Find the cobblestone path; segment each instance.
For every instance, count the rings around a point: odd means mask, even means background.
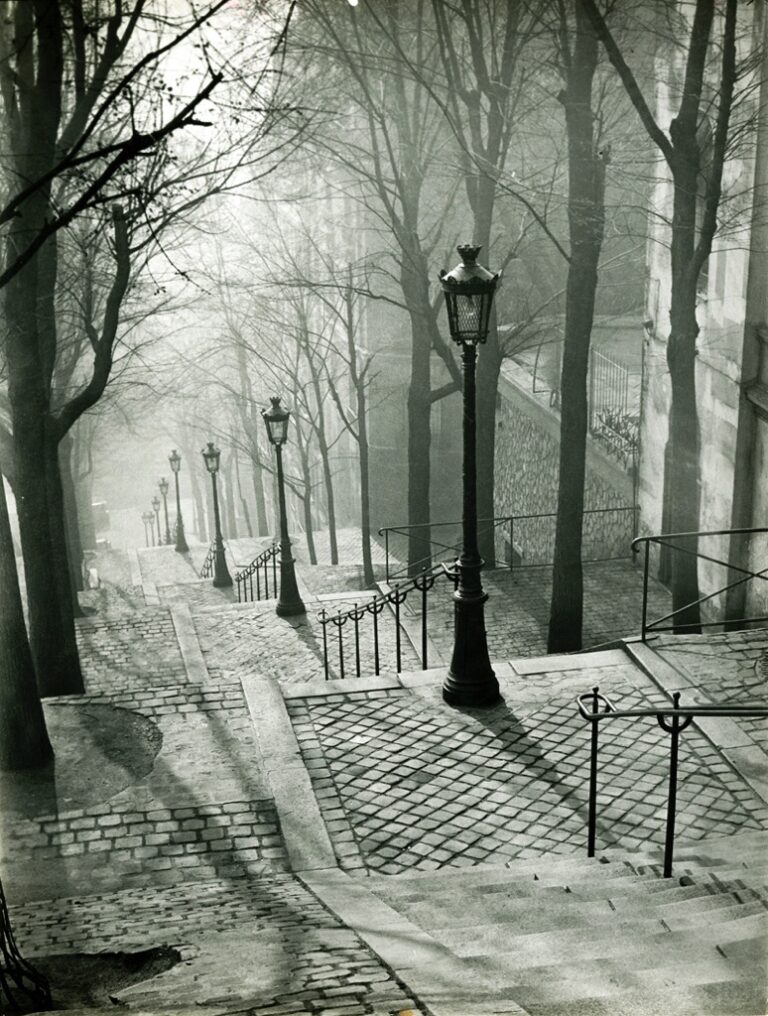
[[[179,950],[183,962],[158,977],[120,993],[121,1000],[138,1007],[167,1009],[170,999],[174,1006],[205,1006],[207,1012],[247,1011],[255,1016],[320,1013],[335,1016],[410,1012],[415,1016],[423,1012],[386,967],[293,876],[279,875],[238,881],[216,879],[166,888],[122,891],[84,898],[32,903],[12,908],[12,919],[20,947],[26,956],[106,951],[137,951],[169,943]]]
[[[695,686],[701,688],[716,702],[765,705],[768,689],[768,668],[765,663],[768,652],[768,631],[762,630],[735,632],[725,634],[662,636],[652,639],[649,643],[667,663],[690,676]],[[763,718],[742,718],[739,723],[768,756],[768,723]]]
[[[277,817],[262,775],[252,723],[239,684],[189,682],[169,610],[157,608],[138,613],[129,621],[123,618],[87,619],[78,628],[87,695],[46,700],[46,712],[57,756],[55,771],[4,778],[1,797],[0,865],[11,899],[54,898],[134,886],[150,887],[218,877],[236,878],[286,870],[286,862]]]
[[[323,647],[323,627],[319,618],[321,602],[309,602],[307,614],[292,618],[276,619],[273,601],[240,606],[235,610],[197,612],[194,616],[195,628],[211,675],[223,681],[239,681],[241,676],[258,673],[276,678],[284,683],[324,680]],[[392,675],[395,671],[395,624],[390,614],[379,616],[380,634],[380,672]],[[370,619],[367,615],[365,627],[360,623],[360,667],[362,676],[371,676],[375,671]],[[329,677],[340,677],[340,660],[338,650],[338,629],[329,622],[326,634],[329,652]],[[354,644],[349,641],[353,624],[350,620],[344,627],[344,656],[345,676],[353,678],[356,672]],[[402,669],[415,669],[420,665],[417,657],[403,632],[401,644]],[[354,601],[334,600],[325,604],[330,612],[354,607]]]
[[[483,574],[483,584],[489,596],[486,606],[486,626],[491,659],[504,659],[546,654],[551,590],[551,569],[542,567],[510,570],[497,569]],[[642,572],[626,561],[584,565],[584,608],[583,647],[587,648],[638,634],[641,622]],[[439,578],[429,599],[429,635],[446,661],[450,659],[453,640],[453,617],[450,584]],[[664,587],[654,581],[650,589],[649,610],[662,614],[668,609],[669,597]],[[409,595],[408,610],[415,615],[420,611],[419,601]]]
[[[289,700],[288,709],[341,866],[391,874],[454,865],[465,866],[554,852],[585,851],[589,728],[577,714],[573,698],[586,690],[584,669],[575,674],[543,673],[533,678],[503,679],[509,702],[489,710],[451,710],[442,703],[436,685],[422,696],[405,691],[362,692]],[[602,847],[617,845],[635,849],[649,841],[662,843],[666,811],[669,745],[653,719],[613,725],[601,733],[598,844]],[[709,741],[693,727],[681,740],[677,835],[690,839],[768,826],[768,808],[736,775]],[[591,669],[588,678],[628,709],[665,701],[629,664]]]

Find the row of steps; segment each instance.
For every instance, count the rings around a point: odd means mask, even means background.
[[[674,877],[660,878],[660,859],[654,851],[633,856],[613,849],[592,860],[579,856],[550,855],[499,866],[367,879],[370,889],[474,969],[493,997],[511,1000],[536,1016],[764,1016],[768,1010],[768,832],[751,831],[729,837],[678,844]]]

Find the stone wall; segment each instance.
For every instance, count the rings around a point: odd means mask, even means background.
[[[510,371],[501,377],[496,419],[495,515],[532,515],[555,513],[557,506],[560,417],[553,409],[516,383]],[[585,509],[631,508],[633,504],[632,476],[610,459],[594,441],[589,440],[585,486]],[[616,510],[599,515],[585,516],[585,558],[598,559],[628,556],[633,532],[633,512]],[[521,563],[551,564],[554,541],[554,518],[517,522],[513,536],[515,554],[521,558]],[[497,528],[497,553],[500,560],[508,559],[510,534],[508,528]]]

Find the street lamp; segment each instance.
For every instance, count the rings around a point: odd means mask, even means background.
[[[215,548],[213,585],[220,588],[232,586],[233,582],[227,567],[225,552],[221,530],[217,484],[217,476],[220,460],[220,450],[214,446],[213,442],[208,442],[206,447],[202,452],[206,467],[211,476],[213,493],[213,499],[215,530]]]
[[[143,512],[141,515],[142,521],[144,525],[145,541],[145,546],[148,547],[150,546],[149,537],[149,532],[148,523],[152,513]]]
[[[287,524],[285,491],[282,458],[282,448],[287,439],[287,431],[290,412],[280,407],[280,399],[272,396],[271,401],[272,407],[270,411],[262,410],[262,414],[267,430],[268,439],[275,448],[276,452],[280,523],[280,591],[276,611],[279,616],[291,616],[305,613],[306,609],[298,590]]]
[[[155,514],[157,526],[157,541],[158,545],[162,544],[161,529],[159,511],[161,503],[160,499],[156,494],[152,500],[152,507]]]
[[[146,514],[150,533],[151,541],[150,546],[156,546],[155,537],[155,517],[153,511],[150,509]]]
[[[462,348],[463,392],[463,475],[462,550],[457,562],[457,586],[454,596],[454,645],[450,668],[442,689],[443,699],[453,706],[490,706],[499,700],[499,686],[490,662],[485,629],[484,606],[487,596],[481,584],[482,559],[479,554],[477,530],[476,455],[476,414],[475,377],[477,345],[486,341],[494,293],[501,274],[492,274],[476,262],[481,247],[474,245],[462,245],[457,248],[462,262],[450,272],[440,271],[440,280],[446,302],[451,338]]]
[[[179,486],[179,475],[181,464],[181,455],[174,448],[169,458],[170,467],[174,475],[176,500],[176,536],[175,551],[182,553],[187,553],[189,549],[185,537],[181,508]]]
[[[161,477],[158,484],[159,489],[162,496],[164,510],[165,528],[165,541],[166,545],[170,545],[171,541],[167,500],[167,496],[169,488],[169,484],[167,478]]]

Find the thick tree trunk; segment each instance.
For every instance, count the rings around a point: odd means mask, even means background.
[[[698,331],[695,314],[695,293],[687,298],[683,286],[675,287],[673,282],[672,324],[667,353],[672,393],[669,422],[669,473],[667,477],[671,522],[674,532],[697,532],[699,525],[700,496],[699,491],[699,437],[697,413],[695,376],[696,338]],[[675,615],[675,630],[684,633],[700,633],[700,616],[698,574],[698,560],[694,555],[698,547],[697,538],[691,538],[686,541],[679,539],[674,542],[693,552],[673,551],[670,558],[671,570],[672,604]],[[681,298],[674,297],[682,292]]]
[[[63,497],[67,557],[72,587],[75,594],[84,588],[83,579],[83,550],[75,485],[73,475],[73,441],[68,433],[59,444],[58,455]]]
[[[338,555],[337,528],[335,498],[333,479],[328,448],[324,440],[320,444],[324,484],[326,496],[327,521],[329,536],[330,561],[332,565],[337,565],[339,560]]]
[[[224,482],[222,486],[225,490],[225,513],[227,532],[227,538],[232,539],[237,538],[238,534],[236,516],[236,508],[235,493],[233,479],[233,471],[232,454],[227,459],[226,465],[223,471],[223,478]]]
[[[266,508],[266,501],[264,492],[263,473],[260,461],[252,452],[251,459],[251,476],[255,502],[256,506],[257,524],[258,536],[266,536],[269,534],[269,527]]]
[[[301,448],[302,481],[304,488],[304,494],[302,501],[305,535],[310,565],[317,565],[317,556],[314,535],[312,507],[312,483],[309,462],[306,450]]]
[[[243,490],[239,460],[239,456],[235,455],[234,462],[235,477],[237,488],[237,492],[247,531],[248,536],[252,538],[254,534],[248,505]]]
[[[367,426],[367,409],[364,382],[358,388],[357,402],[358,444],[361,506],[361,532],[363,567],[363,576],[366,587],[373,585],[375,579],[372,560],[371,543],[370,494],[369,461],[369,446]]]
[[[566,291],[566,315],[563,357],[558,499],[548,645],[548,652],[572,651],[581,649],[583,610],[582,536],[588,416],[587,378],[590,340],[597,282],[597,268],[604,231],[604,165],[596,153],[593,131],[592,84],[597,62],[597,41],[585,19],[580,0],[575,0],[576,32],[564,98],[569,154],[569,214],[570,258]]]
[[[0,475],[0,769],[5,771],[45,766],[53,760],[53,753],[47,733],[43,711],[39,696],[32,657],[25,625],[4,486]]]

